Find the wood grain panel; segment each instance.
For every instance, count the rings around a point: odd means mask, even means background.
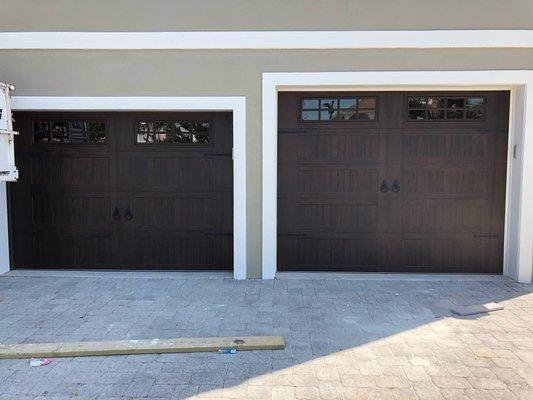
[[[41,194],[33,195],[33,223],[37,225],[51,225],[70,226],[75,225],[80,226],[97,225],[101,225],[105,226],[110,224],[110,215],[101,211],[103,210],[111,210],[112,201],[109,196],[90,196],[86,195],[82,196]]]
[[[52,266],[56,265],[60,266],[70,265],[73,267],[94,267],[98,266],[102,267],[108,264],[112,263],[112,248],[110,235],[101,235],[95,234],[81,235],[77,235],[73,232],[68,234],[61,234],[48,231],[44,232],[36,232],[34,235],[33,244],[35,248],[35,259],[34,263],[38,266],[44,264]]]
[[[188,159],[135,157],[134,163],[135,183],[134,190],[149,190],[204,191],[209,191],[213,190],[213,182],[214,174],[212,161],[208,159]]]
[[[182,229],[205,229],[214,225],[214,198],[191,198],[169,197],[135,197],[133,201],[133,206],[136,212],[139,224],[152,227],[159,226],[178,227]]]
[[[497,92],[428,92],[420,93],[384,92],[370,94],[378,97],[378,118],[374,121],[300,122],[299,103],[302,98],[365,96],[369,93],[279,93],[278,116],[278,267],[282,270],[426,271],[431,272],[502,272],[509,92]],[[485,98],[485,114],[478,120],[430,120],[414,121],[407,118],[407,98],[411,96],[447,96]]]
[[[72,156],[42,157],[36,156],[32,158],[31,183],[35,185],[52,186],[89,186],[110,188],[111,178],[111,164],[109,158],[89,158],[81,156]]]
[[[107,268],[158,269],[231,269],[233,265],[233,182],[231,153],[232,145],[232,115],[228,113],[44,113],[16,113],[17,129],[21,132],[15,147],[21,174],[21,181],[9,185],[13,256],[13,263],[16,268]],[[105,122],[106,140],[104,144],[32,143],[33,120],[96,120]],[[174,143],[136,144],[135,125],[139,121],[208,121],[210,128],[210,143]]]

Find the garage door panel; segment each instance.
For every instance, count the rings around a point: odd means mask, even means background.
[[[402,194],[403,198],[410,197],[418,198],[423,197],[436,197],[440,198],[448,196],[455,196],[480,198],[492,192],[492,178],[486,168],[482,166],[460,165],[442,165],[420,166],[407,164],[403,166],[400,178]]]
[[[209,237],[202,235],[196,235],[168,234],[162,235],[155,232],[145,232],[136,236],[133,243],[136,256],[136,266],[140,268],[156,266],[160,268],[171,267],[193,268],[198,267],[221,267],[218,263],[220,256],[216,257],[215,248],[220,246],[221,239],[215,236]],[[232,267],[226,264],[225,267]]]
[[[489,146],[487,146],[486,137],[481,135],[463,134],[450,134],[449,132],[441,134],[424,132],[416,134],[402,134],[402,157],[404,161],[433,162],[451,161],[454,160],[483,161],[490,158]]]
[[[402,247],[405,266],[409,268],[417,268],[424,271],[435,272],[440,271],[443,269],[453,272],[495,272],[499,269],[501,273],[501,259],[503,255],[502,245],[503,241],[498,238],[472,238],[468,239],[464,238],[443,238],[441,239],[407,239],[402,241]]]
[[[300,266],[313,266],[320,267],[329,266],[333,267],[368,266],[373,266],[377,265],[378,244],[378,239],[364,238],[352,238],[328,237],[324,238],[316,237],[305,237],[303,238],[298,238],[296,247],[298,264]]]
[[[182,193],[156,192],[138,194],[134,195],[133,204],[130,208],[134,216],[132,222],[135,230],[151,230],[154,226],[164,230],[177,231],[186,231],[191,230],[212,232],[216,227],[217,230],[231,232],[233,224],[232,193],[218,193],[214,194],[198,193]]]
[[[378,120],[375,124],[350,121],[341,127],[341,122],[317,121],[310,123],[299,120],[298,100],[303,96],[320,97],[320,93],[280,93],[280,113],[284,113],[283,105],[296,114],[280,116],[278,218],[278,261],[281,269],[412,271],[502,272],[507,139],[508,92],[450,92],[413,94],[437,100],[446,112],[422,111],[427,119],[409,120],[407,100],[412,94],[400,92],[383,92],[378,94]],[[483,101],[485,109],[472,112],[462,105],[472,96]],[[357,97],[359,93],[338,93],[339,97],[346,96]],[[467,116],[476,116],[473,120],[458,120]],[[443,120],[428,120],[437,116]]]
[[[378,169],[371,168],[339,167],[331,167],[318,166],[314,167],[297,168],[296,184],[288,184],[286,189],[290,192],[283,191],[281,195],[291,195],[290,189],[294,190],[301,196],[333,195],[338,196],[363,196],[376,193],[379,187],[379,173]]]
[[[402,230],[406,233],[473,233],[484,232],[486,229],[487,218],[494,209],[488,205],[483,201],[459,201],[453,200],[447,201],[438,200],[430,202],[418,201],[406,204],[402,204],[401,212],[402,218]]]
[[[319,226],[324,230],[340,230],[349,231],[353,230],[358,231],[375,231],[378,227],[378,204],[329,204],[300,204],[298,208],[298,228],[306,230]]]
[[[48,231],[39,231],[34,233],[33,242],[35,261],[36,265],[45,264],[56,265],[61,266],[68,265],[72,268],[94,267],[98,265],[104,265],[112,263],[112,240],[111,235],[100,232],[72,232],[67,234],[58,232]]]
[[[58,186],[83,186],[84,188],[105,189],[110,189],[111,185],[111,160],[106,157],[99,158],[78,156],[53,156],[42,157],[36,156],[32,157],[31,176],[31,184],[38,185],[49,187]]]
[[[215,193],[219,193],[223,192],[230,193],[233,191],[233,164],[232,160],[231,153],[221,153],[220,155],[216,155],[212,156],[213,174],[213,189],[212,189]],[[207,158],[211,157],[206,154],[202,157]]]
[[[212,191],[214,178],[213,161],[208,159],[194,159],[144,157],[136,156],[134,160],[134,182],[132,190],[143,191],[165,190],[176,191],[176,190],[193,192],[202,191]]]
[[[113,200],[109,196],[97,195],[61,195],[35,194],[32,196],[33,214],[33,223],[36,227],[43,226],[61,226],[69,228],[99,226],[103,228],[110,226],[110,217],[109,213],[112,208],[112,204]]]
[[[155,196],[152,194],[148,193],[142,196],[135,196],[132,209],[135,215],[136,229],[149,229],[155,226],[166,229],[204,229],[213,227],[215,220],[214,200],[212,197],[198,196],[190,197],[161,195]]]
[[[106,140],[104,144],[61,142],[50,140],[33,144],[31,139],[16,143],[16,158],[24,161],[20,165],[23,181],[10,185],[10,207],[15,267],[72,268],[139,268],[148,269],[231,268],[233,263],[233,177],[231,153],[232,142],[231,113],[108,113],[101,117],[106,121]],[[32,138],[33,119],[83,121],[94,117],[88,113],[17,113],[17,127],[25,139]],[[158,121],[180,122],[168,134],[172,140],[136,143],[138,119],[145,120],[154,131],[151,135],[160,135]],[[209,121],[208,132],[190,132],[193,121]],[[78,140],[77,133],[68,131],[71,140]]]
[[[27,212],[32,210],[32,200],[31,185],[20,185],[17,191],[9,191],[8,194],[9,204],[10,202],[9,213],[10,221],[13,233],[18,232],[31,232],[33,228],[33,216],[32,212]],[[16,203],[17,207],[12,206]]]
[[[376,161],[379,156],[379,130],[373,130],[373,132],[365,132],[365,134],[359,134],[353,131],[335,131],[326,135],[314,134],[310,132],[302,135],[298,135],[297,152],[297,158],[302,161],[339,162],[344,162],[349,161],[353,162]]]
[[[218,192],[213,195],[214,203],[214,228],[219,231],[228,232],[233,232],[233,192]]]

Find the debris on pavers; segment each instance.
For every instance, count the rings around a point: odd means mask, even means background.
[[[0,344],[0,359],[18,359],[22,358],[98,356],[136,354],[186,353],[195,352],[217,352],[221,349],[230,349],[235,351],[268,350],[281,350],[285,348],[285,342],[283,336],[245,336],[241,337],[207,337],[141,340],[125,340],[60,343],[31,343],[6,345]]]
[[[489,302],[491,303],[473,305],[465,306],[456,306],[452,307],[451,311],[455,314],[462,316],[467,316],[487,313],[495,311],[503,310],[504,306],[494,302]]]
[[[218,353],[225,354],[236,354],[237,352],[238,351],[234,348],[222,348],[218,350]]]
[[[49,365],[52,361],[52,360],[44,358],[45,359],[39,358],[31,358],[30,361],[30,366],[32,367],[36,367]]]

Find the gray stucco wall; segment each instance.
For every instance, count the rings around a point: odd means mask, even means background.
[[[339,30],[450,29],[533,29],[533,1],[527,0],[389,0],[190,0],[3,0],[0,16],[0,29],[7,31],[162,31],[194,30],[199,31],[230,30]]]
[[[128,96],[150,95],[161,96],[214,95],[218,96],[245,95],[247,100],[247,187],[248,271],[249,277],[259,277],[261,271],[261,72],[288,71],[351,71],[374,70],[446,70],[533,69],[533,50],[475,49],[452,50],[331,50],[309,51],[305,50],[229,51],[19,51],[0,51],[0,80],[14,83],[17,88],[15,95]]]

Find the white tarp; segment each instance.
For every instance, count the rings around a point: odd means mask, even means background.
[[[11,107],[10,102],[10,91],[15,89],[13,86],[0,82],[0,164],[0,181],[16,181],[18,178],[18,171],[15,166],[14,147],[14,136],[18,133],[13,131]]]

